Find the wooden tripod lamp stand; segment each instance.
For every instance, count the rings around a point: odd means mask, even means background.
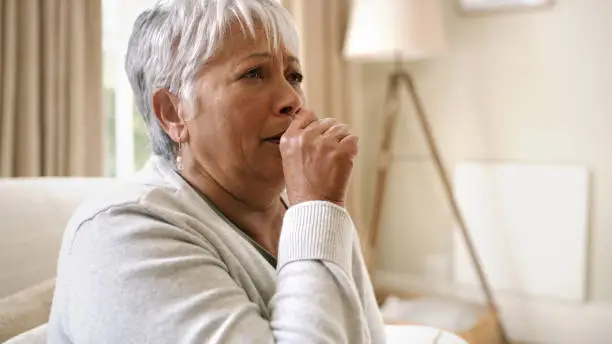
[[[499,315],[494,297],[459,207],[422,103],[412,78],[408,71],[402,67],[402,62],[420,60],[439,54],[445,50],[445,43],[440,6],[438,0],[355,0],[352,11],[344,49],[344,54],[346,58],[364,61],[385,62],[394,61],[396,65],[395,71],[389,76],[388,87],[384,112],[383,137],[379,153],[380,159],[376,177],[371,223],[366,241],[368,245],[367,253],[368,269],[372,272],[376,255],[376,251],[381,224],[382,211],[387,188],[387,180],[389,168],[392,161],[392,146],[399,110],[399,95],[401,87],[405,86],[412,100],[419,124],[424,134],[437,173],[443,185],[444,192],[454,217],[458,225],[475,269],[489,308],[496,317],[500,336],[503,343],[509,343]]]

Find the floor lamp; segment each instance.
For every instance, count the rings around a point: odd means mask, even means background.
[[[406,87],[413,103],[418,122],[423,132],[436,169],[455,220],[457,222],[489,307],[497,319],[498,330],[503,344],[509,343],[490,285],[483,270],[481,262],[472,240],[464,218],[460,210],[423,105],[412,78],[408,71],[402,66],[402,62],[419,60],[434,56],[445,50],[445,43],[442,14],[438,0],[354,0],[344,51],[345,58],[361,61],[385,62],[394,61],[396,66],[395,71],[389,76],[387,93],[384,110],[383,136],[380,148],[380,161],[376,176],[371,223],[366,241],[370,247],[368,260],[370,272],[373,267],[381,224],[383,205],[386,194],[388,173],[392,158],[392,144],[399,111],[399,93],[402,86]]]

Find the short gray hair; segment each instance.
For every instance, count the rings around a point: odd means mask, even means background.
[[[125,61],[125,69],[133,90],[137,107],[146,124],[154,153],[173,163],[175,156],[174,150],[175,144],[162,128],[154,112],[152,101],[153,92],[157,89],[164,88],[179,96],[182,100],[195,102],[194,82],[200,68],[220,50],[232,22],[238,21],[247,35],[255,36],[255,23],[261,23],[272,49],[277,49],[281,42],[293,55],[298,56],[298,40],[296,28],[288,12],[275,0],[162,0],[138,16],[132,29]]]

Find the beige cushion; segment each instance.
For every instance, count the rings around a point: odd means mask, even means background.
[[[4,344],[43,344],[47,343],[46,338],[46,329],[47,325],[43,324],[31,330],[9,340]]]
[[[0,238],[0,299],[53,277],[56,273],[56,264],[63,232],[70,217],[85,197],[92,193],[107,187],[115,181],[110,179],[96,178],[15,178],[11,179],[0,179]]]
[[[24,290],[5,298],[0,299],[0,343],[21,333],[48,322],[55,282],[54,278]]]

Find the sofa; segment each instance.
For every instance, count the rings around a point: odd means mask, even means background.
[[[57,260],[63,232],[68,220],[79,205],[88,195],[107,188],[117,181],[113,179],[99,178],[17,178],[13,179],[0,179],[0,267],[0,343],[13,344],[46,344],[46,329],[53,293]],[[400,326],[388,325],[386,329],[389,343],[437,344],[467,344],[457,336],[437,329],[418,326]]]
[[[47,322],[52,298],[57,259],[63,231],[70,217],[77,207],[88,195],[111,185],[115,180],[108,178],[13,178],[0,180],[0,257],[0,344],[16,336],[8,343],[45,343],[45,323]]]

